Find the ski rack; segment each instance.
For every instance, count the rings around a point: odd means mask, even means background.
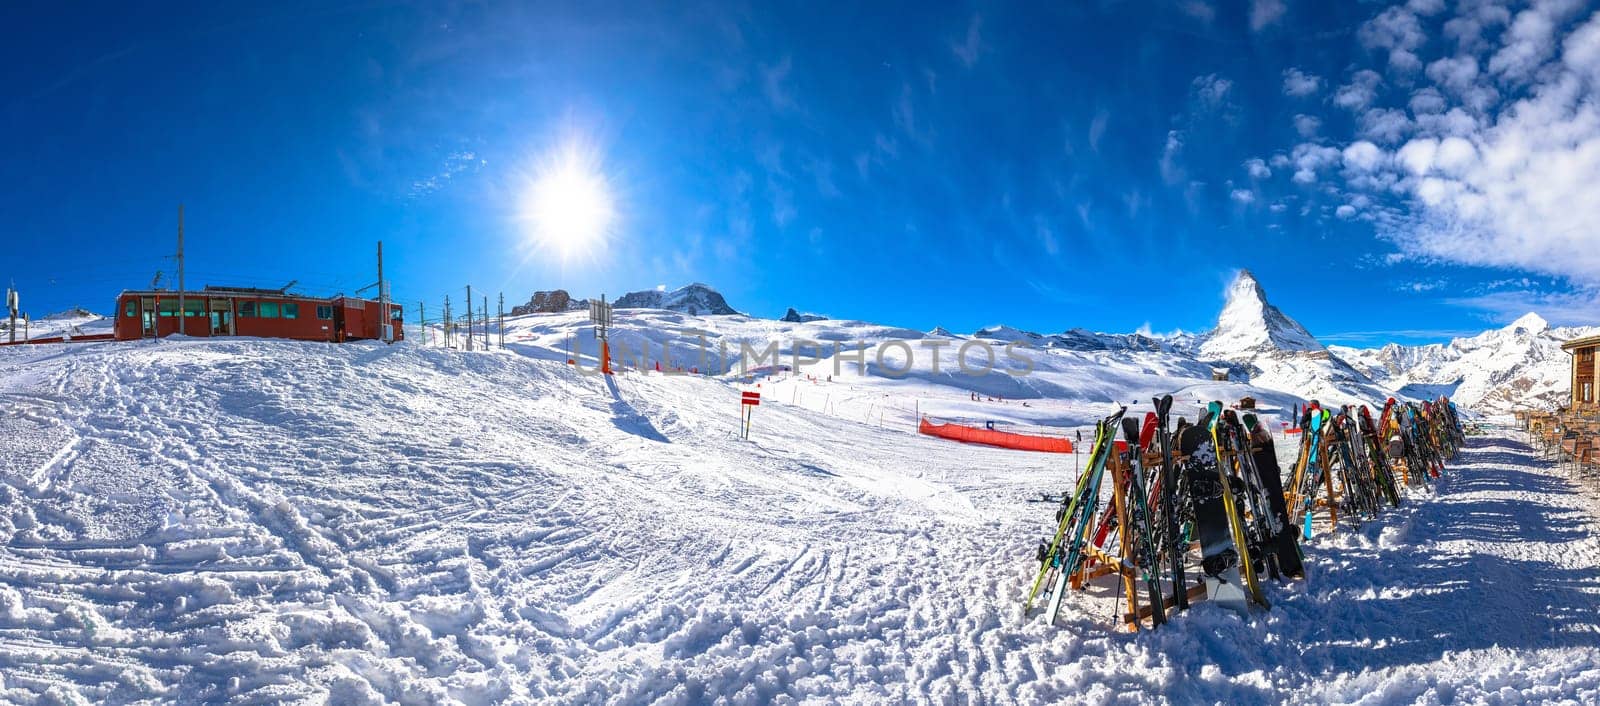
[[[1140,631],[1143,621],[1154,619],[1153,605],[1141,605],[1138,596],[1139,567],[1134,552],[1134,538],[1126,531],[1128,514],[1124,486],[1130,483],[1130,469],[1119,454],[1114,454],[1107,462],[1107,470],[1112,472],[1113,492],[1112,503],[1102,511],[1102,523],[1107,517],[1115,519],[1117,550],[1114,554],[1091,541],[1084,548],[1088,559],[1081,570],[1069,579],[1073,590],[1084,590],[1089,581],[1114,574],[1119,577],[1127,609],[1119,615],[1122,623],[1130,633]],[[1205,598],[1205,584],[1201,581],[1186,590],[1190,602]],[[1147,461],[1160,462],[1161,453],[1141,452],[1141,457]],[[1176,605],[1175,595],[1163,595],[1163,603],[1168,606]],[[1192,542],[1190,549],[1198,545]]]
[[[1318,509],[1326,510],[1329,521],[1329,534],[1336,534],[1338,526],[1338,517],[1337,502],[1339,495],[1333,482],[1333,467],[1332,462],[1335,442],[1332,438],[1324,437],[1319,440],[1318,459],[1317,464],[1322,476],[1322,484],[1325,488],[1325,493],[1313,500],[1309,512],[1314,517]],[[1291,519],[1301,523],[1307,512],[1304,508],[1304,497],[1299,490],[1301,477],[1297,476],[1295,489],[1286,494],[1287,505],[1291,512]]]

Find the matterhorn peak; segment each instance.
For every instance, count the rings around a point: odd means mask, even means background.
[[[1249,270],[1240,270],[1227,290],[1226,301],[1215,328],[1209,335],[1200,350],[1202,357],[1225,360],[1250,358],[1258,353],[1274,351],[1321,351],[1325,348],[1300,324],[1269,303],[1264,289]]]
[[[1535,312],[1529,312],[1516,320],[1505,328],[1512,330],[1522,329],[1529,333],[1537,334],[1542,332],[1549,328],[1549,322]]]

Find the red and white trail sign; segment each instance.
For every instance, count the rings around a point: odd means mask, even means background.
[[[754,407],[760,405],[760,391],[743,391],[741,395],[740,420],[740,435],[742,439],[748,439]]]

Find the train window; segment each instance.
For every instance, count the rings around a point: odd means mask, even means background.
[[[137,316],[137,303],[133,301],[128,301],[125,306],[125,317],[133,317]]]
[[[330,305],[318,305],[316,308],[316,317],[320,320],[331,320],[333,317],[333,307]]]
[[[403,314],[401,310],[397,308],[394,308],[391,313],[392,313],[392,320],[399,321],[403,319]]]
[[[252,318],[256,317],[256,302],[252,301],[243,301],[238,303],[238,318]]]
[[[260,318],[277,318],[279,315],[279,302],[267,302],[263,301],[258,303],[257,311]]]
[[[281,312],[282,318],[289,319],[294,319],[298,318],[298,303],[291,302],[287,302],[282,304]]]

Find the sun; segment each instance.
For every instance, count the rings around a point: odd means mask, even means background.
[[[616,212],[610,186],[596,154],[577,143],[569,143],[560,147],[544,160],[534,175],[523,197],[522,211],[532,245],[539,251],[556,256],[563,262],[595,254],[604,248],[616,221]]]

